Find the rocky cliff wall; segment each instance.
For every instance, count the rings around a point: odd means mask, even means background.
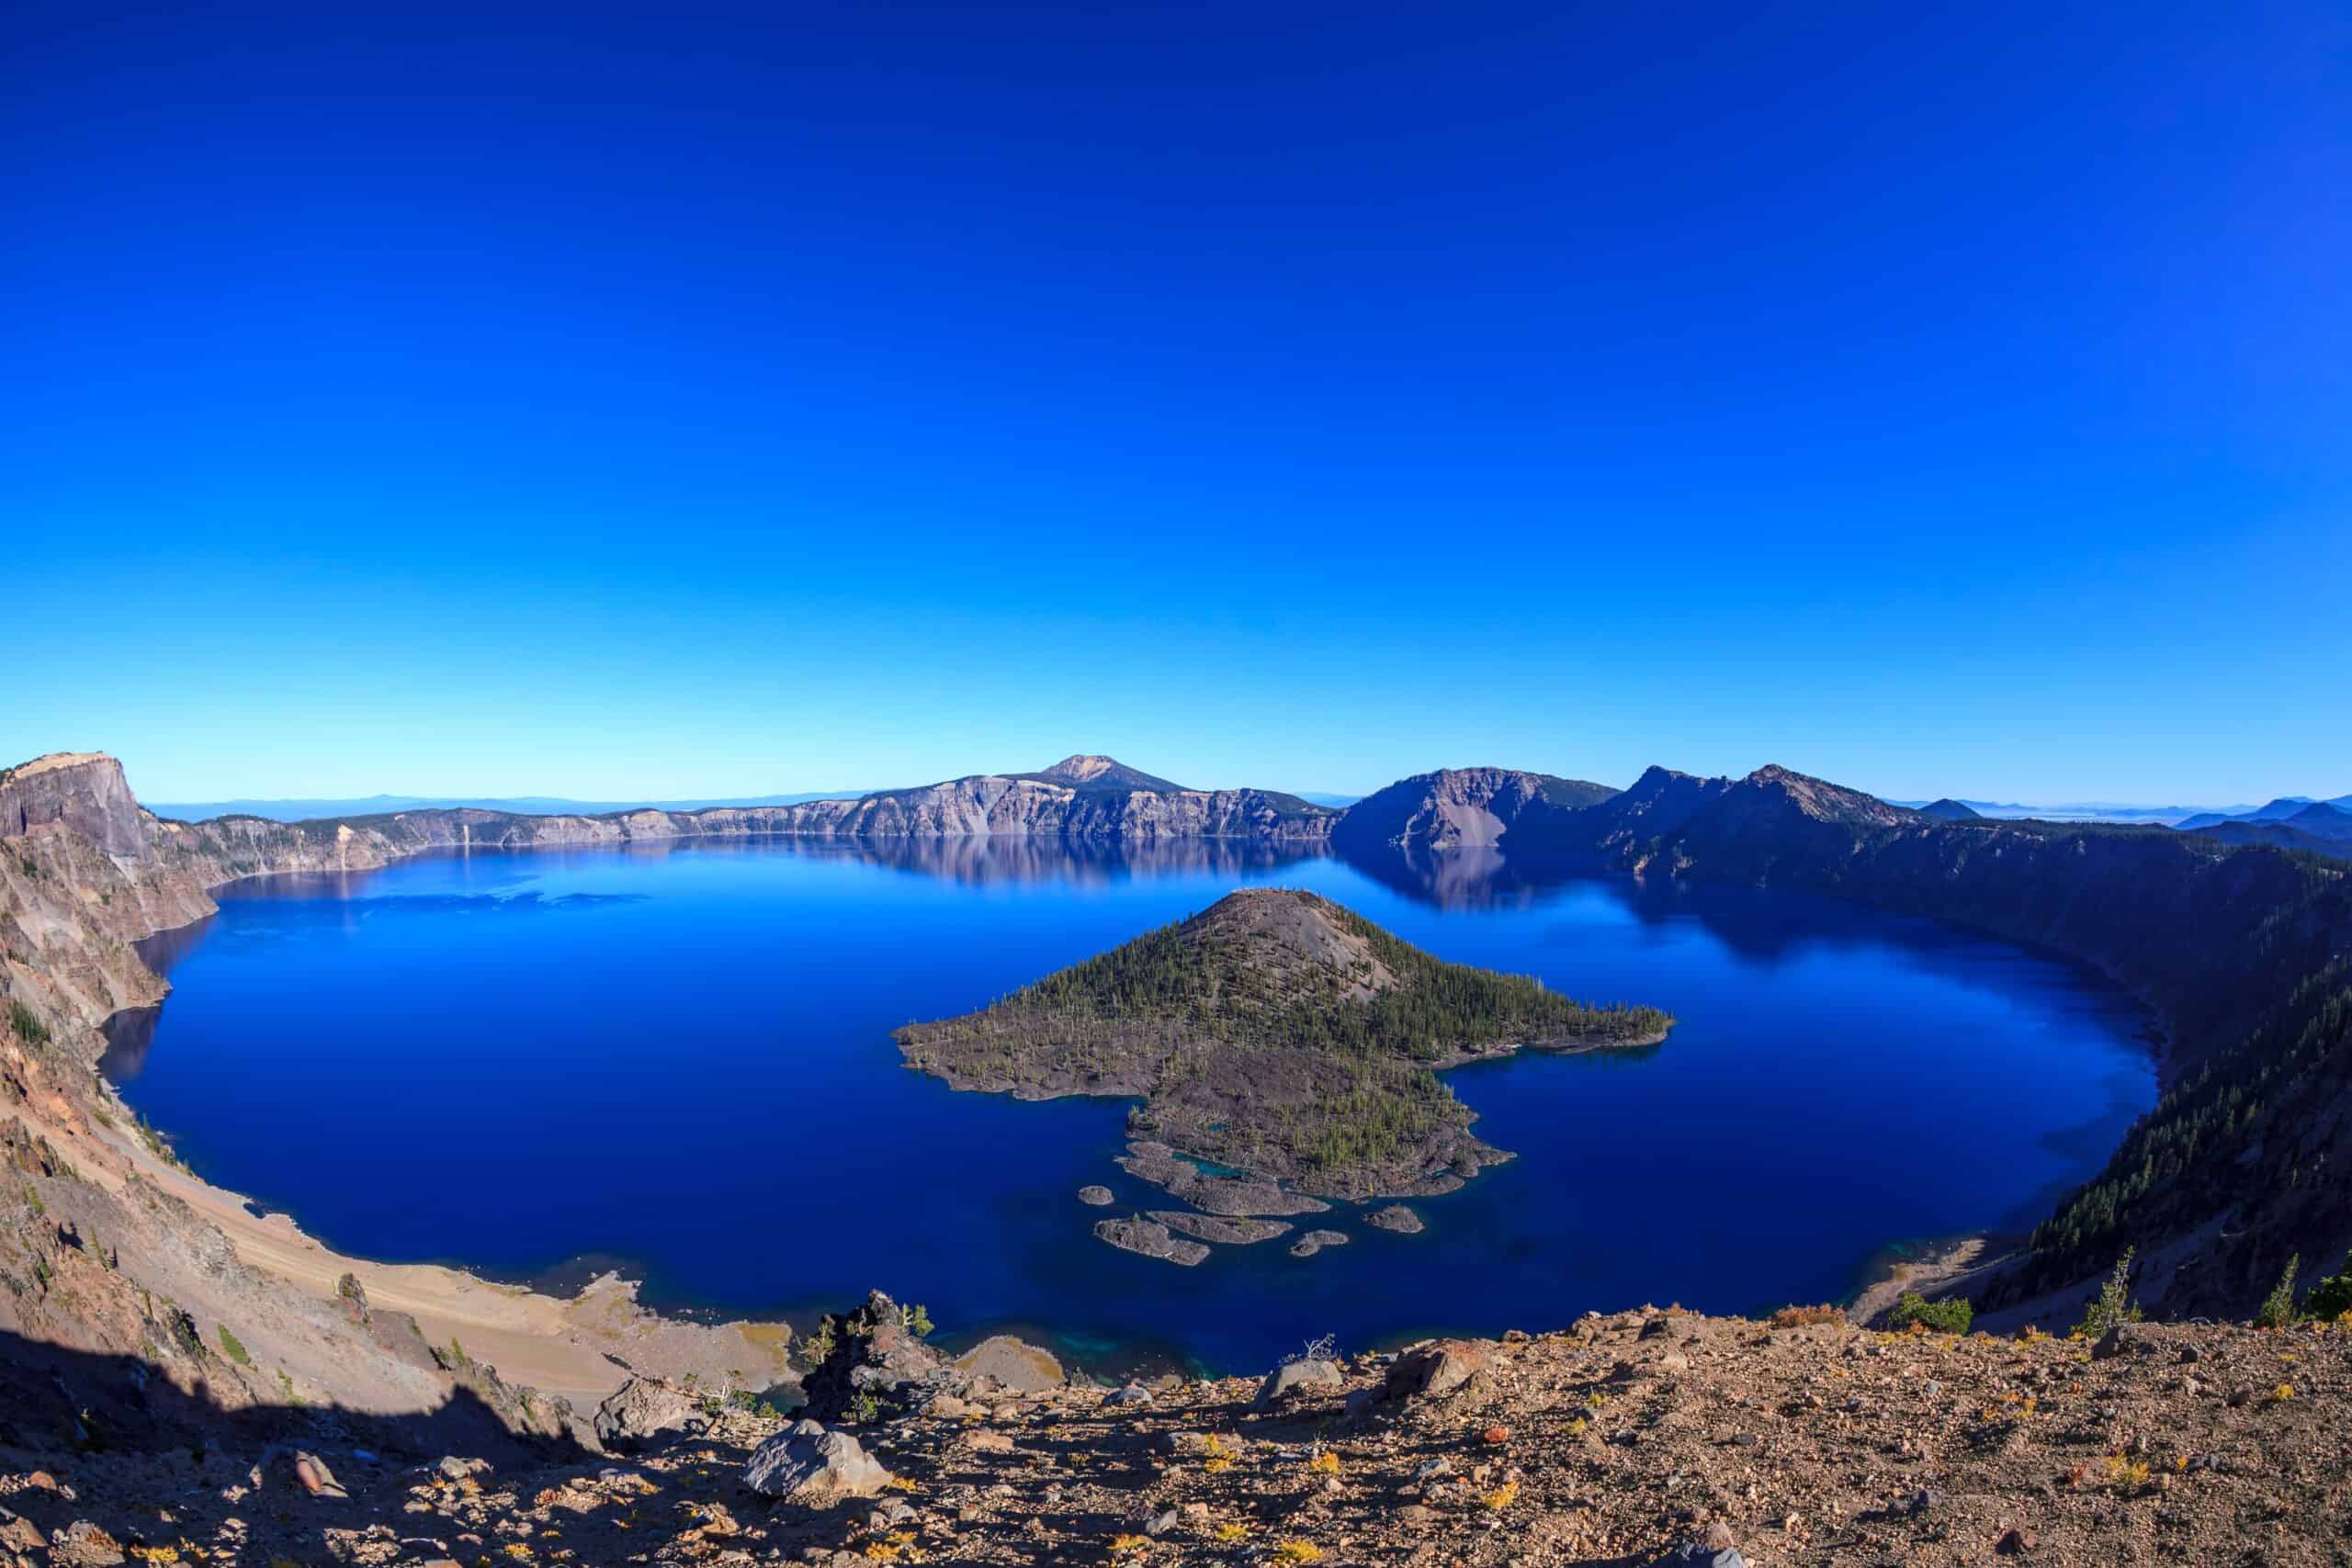
[[[44,824],[62,823],[110,854],[136,859],[145,849],[142,816],[115,759],[101,753],[52,753],[0,772],[0,838],[15,837]]]
[[[1493,846],[1531,808],[1543,804],[1567,810],[1610,798],[1615,792],[1606,786],[1516,770],[1491,767],[1440,770],[1398,781],[1348,807],[1329,832],[1335,846],[1359,852],[1411,847],[1448,850]]]

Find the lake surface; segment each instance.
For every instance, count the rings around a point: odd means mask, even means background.
[[[888,843],[735,840],[605,852],[447,854],[351,876],[263,878],[221,890],[219,915],[149,944],[175,989],[161,1010],[119,1019],[105,1071],[205,1176],[294,1217],[336,1248],[390,1260],[451,1260],[514,1278],[578,1273],[583,1258],[621,1265],[656,1303],[807,1318],[876,1288],[927,1304],[948,1334],[1020,1327],[1100,1370],[1164,1359],[1250,1372],[1325,1333],[1350,1351],[1434,1330],[1492,1333],[1657,1301],[1730,1312],[1844,1297],[1888,1244],[2037,1220],[2059,1190],[2093,1172],[2154,1092],[2139,1011],[2080,969],[1943,927],[1799,895],[1532,874],[1491,852],[1363,864],[1202,841],[1157,852],[971,839]],[[1171,1203],[1117,1169],[1125,1101],[1021,1102],[954,1091],[899,1066],[888,1031],[906,1021],[958,1013],[1249,884],[1310,886],[1442,957],[1533,975],[1578,998],[1656,1003],[1680,1020],[1663,1047],[1624,1056],[1521,1057],[1447,1074],[1488,1141],[1521,1156],[1445,1198],[1416,1201],[1429,1231],[1396,1236],[1334,1212],[1353,1243],[1301,1261],[1270,1242],[1182,1269],[1097,1243],[1076,1188],[1104,1182],[1125,1212]]]

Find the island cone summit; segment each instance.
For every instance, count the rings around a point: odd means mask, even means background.
[[[1142,1097],[1129,1131],[1185,1155],[1322,1196],[1408,1195],[1441,1190],[1504,1156],[1467,1132],[1473,1114],[1433,1077],[1432,1069],[1525,1047],[1576,1050],[1645,1045],[1662,1039],[1672,1020],[1654,1008],[1590,1007],[1548,990],[1535,980],[1440,961],[1313,892],[1253,887],[1231,894],[1206,910],[1045,978],[978,1012],[898,1032],[907,1061],[961,1088],[1036,1098],[1087,1094]],[[1141,1175],[1191,1196],[1183,1169],[1147,1155]]]

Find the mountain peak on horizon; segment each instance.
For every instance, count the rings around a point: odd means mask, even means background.
[[[1131,767],[1107,755],[1079,753],[1065,757],[1035,776],[1075,787],[1110,788],[1114,787],[1159,792],[1180,792],[1185,787]]]

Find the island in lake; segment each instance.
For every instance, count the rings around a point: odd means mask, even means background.
[[[1318,895],[1291,888],[1236,891],[1209,908],[1038,981],[973,1014],[901,1028],[895,1036],[907,1063],[961,1089],[1042,1100],[1073,1094],[1136,1097],[1124,1168],[1192,1206],[1099,1224],[1097,1233],[1114,1245],[1189,1264],[1207,1255],[1203,1240],[1243,1244],[1284,1234],[1287,1224],[1204,1224],[1201,1213],[1232,1221],[1327,1212],[1327,1201],[1436,1195],[1509,1156],[1471,1132],[1475,1115],[1434,1075],[1445,1067],[1527,1049],[1571,1052],[1645,1047],[1663,1041],[1674,1020],[1655,1007],[1587,1005],[1548,989],[1538,980],[1438,960]]]

